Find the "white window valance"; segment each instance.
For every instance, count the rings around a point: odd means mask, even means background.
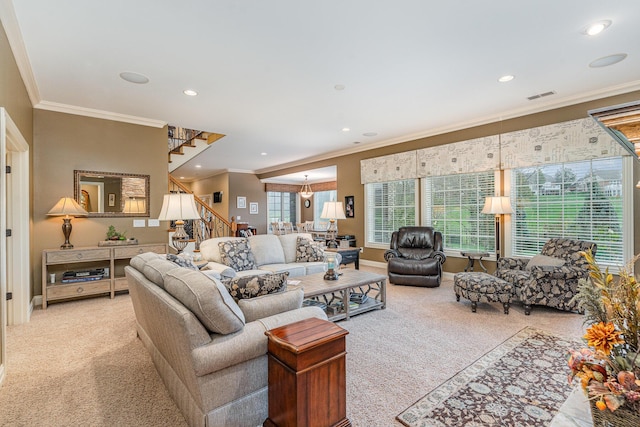
[[[496,135],[417,150],[417,167],[418,177],[435,176],[443,176],[464,173],[484,172],[485,171],[499,169],[499,137]]]
[[[509,169],[553,163],[573,162],[583,160],[627,155],[626,150],[612,138],[591,118],[575,120],[503,134],[501,136],[501,169]]]
[[[382,182],[393,181],[416,178],[416,150],[368,159],[361,160],[361,183],[364,184],[376,182]]]

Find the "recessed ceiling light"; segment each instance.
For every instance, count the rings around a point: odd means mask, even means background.
[[[590,36],[593,36],[598,34],[605,30],[606,28],[610,26],[612,22],[609,20],[602,20],[604,21],[599,21],[591,24],[588,26],[583,30],[583,34]]]
[[[346,87],[346,86],[342,84],[338,84],[334,86],[334,89],[340,91],[344,90]]]
[[[266,156],[268,154],[265,152],[259,153],[263,156]]]
[[[362,134],[364,135],[362,136],[370,137],[377,136],[377,133],[375,132],[367,132]]]
[[[504,75],[498,78],[498,82],[500,82],[502,83],[511,81],[516,77],[512,75]]]
[[[345,132],[349,132],[350,130],[350,128],[346,127],[342,128],[342,131]]]
[[[626,59],[627,55],[626,53],[618,53],[620,54],[615,54],[599,58],[593,61],[589,65],[589,67],[594,68],[599,68],[608,66],[613,65]]]
[[[149,82],[149,78],[146,76],[139,73],[131,72],[123,72],[118,75],[124,80],[132,83],[139,84],[145,84]]]
[[[185,177],[184,176],[180,176],[180,179],[185,179]]]
[[[200,168],[203,167],[199,164],[196,164],[195,167],[196,168]]]
[[[190,96],[196,96],[198,93],[196,91],[189,89],[187,89],[183,91],[184,94]]]

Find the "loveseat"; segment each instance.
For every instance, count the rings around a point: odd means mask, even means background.
[[[324,271],[324,249],[314,242],[310,233],[294,233],[278,235],[269,234],[255,235],[248,237],[221,237],[208,239],[200,243],[200,252],[203,259],[209,262],[206,268],[218,273],[221,279],[262,274],[288,272],[290,277],[319,273]],[[340,265],[340,257],[337,253],[337,265]]]
[[[311,317],[326,319],[325,313],[317,307],[302,307],[303,290],[298,288],[248,299],[234,300],[221,282],[202,271],[179,266],[158,254],[146,253],[134,257],[125,269],[136,319],[137,334],[149,352],[152,360],[170,395],[191,426],[260,426],[268,416],[268,380],[267,341],[265,331]]]

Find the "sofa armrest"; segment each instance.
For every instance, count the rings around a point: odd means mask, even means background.
[[[309,318],[315,317],[327,320],[326,314],[319,307],[304,307],[270,316],[253,322],[247,323],[244,328],[235,333],[226,335],[212,335],[212,341],[202,346],[192,349],[191,354],[194,372],[196,376],[204,376],[220,370],[267,354],[268,339],[265,335],[265,331],[281,326]]]
[[[434,251],[431,257],[435,258],[439,260],[440,264],[444,264],[444,263],[446,260],[446,256],[444,252],[440,251]]]
[[[497,266],[497,270],[525,270],[529,260],[527,258],[509,257],[503,257],[498,259]]]
[[[236,276],[236,271],[232,268],[226,265],[222,264],[212,261],[211,261],[206,264],[206,266],[201,269],[203,272],[210,271],[214,271],[220,275],[219,279],[232,278]]]
[[[299,308],[302,307],[302,302],[304,295],[302,288],[298,288],[283,292],[275,293],[247,299],[239,299],[238,304],[244,315],[246,323],[252,322],[256,320]]]
[[[384,252],[384,258],[387,262],[392,258],[399,258],[400,256],[399,252],[397,250],[393,249],[389,249]]]

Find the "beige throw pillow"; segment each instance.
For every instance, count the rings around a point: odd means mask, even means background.
[[[544,270],[551,270],[555,267],[563,266],[565,263],[564,259],[542,255],[535,255],[528,263],[526,267],[525,266],[526,270],[531,270],[535,266],[542,266]]]

